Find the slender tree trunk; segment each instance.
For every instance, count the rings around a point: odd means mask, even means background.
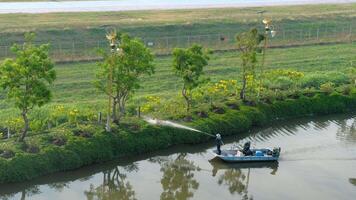
[[[125,105],[126,101],[124,97],[122,97],[117,99],[119,100],[117,101],[118,105],[118,110],[119,112],[117,116],[117,123],[118,125],[121,119],[125,114],[126,110],[126,106],[125,108],[126,104]]]
[[[112,114],[113,122],[116,124],[118,124],[117,111],[117,105],[118,101],[116,96],[113,100]]]
[[[27,115],[27,111],[26,109],[22,111],[22,115],[24,122],[24,127],[22,133],[22,134],[19,139],[20,142],[22,142],[26,136],[29,129],[29,121]]]
[[[184,84],[182,91],[182,94],[186,102],[187,108],[187,112],[191,111],[190,110],[190,100],[187,94],[187,90]]]
[[[122,117],[125,113],[126,111],[126,103],[125,99],[122,99],[120,103],[119,110]]]
[[[242,88],[240,92],[240,100],[241,98],[244,102],[245,100],[246,86],[246,75],[244,72],[242,83]]]

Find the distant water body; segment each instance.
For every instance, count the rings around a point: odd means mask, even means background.
[[[109,1],[104,0],[100,1],[61,1],[39,2],[8,2],[0,3],[0,14],[17,13],[42,13],[65,12],[86,12],[123,11],[146,10],[184,9],[211,8],[238,7],[253,7],[264,6],[287,5],[319,4],[350,3],[356,3],[356,0],[127,0]]]

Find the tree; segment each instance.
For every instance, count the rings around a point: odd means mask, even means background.
[[[240,98],[244,101],[246,101],[246,91],[248,79],[254,78],[255,77],[255,73],[257,61],[257,52],[259,44],[264,40],[264,36],[261,34],[259,34],[257,29],[253,29],[247,32],[244,32],[236,36],[237,44],[239,49],[241,53],[242,67],[242,88],[240,92]]]
[[[183,80],[182,95],[186,102],[187,108],[188,113],[191,107],[192,99],[192,90],[198,86],[202,81],[200,78],[203,72],[203,68],[208,65],[209,56],[206,51],[204,51],[202,46],[196,44],[187,49],[175,48],[173,51],[173,68],[176,74],[182,78]]]
[[[161,200],[171,200],[173,199],[186,200],[194,197],[194,193],[199,187],[199,183],[194,177],[194,171],[200,171],[201,169],[194,164],[195,163],[186,159],[186,153],[181,153],[175,159],[171,159],[165,162],[161,163],[161,167],[160,171],[164,173],[161,179],[161,183],[163,191],[160,197]]]
[[[55,70],[53,69],[54,65],[52,61],[49,57],[49,44],[45,44],[37,46],[32,43],[36,35],[32,33],[27,33],[25,36],[25,41],[23,45],[13,45],[11,49],[15,53],[15,58],[7,59],[0,65],[0,85],[7,93],[7,98],[12,100],[17,108],[21,110],[21,115],[24,122],[24,127],[21,135],[18,141],[23,141],[26,136],[29,129],[29,125],[28,112],[36,106],[40,107],[51,100],[51,92],[47,85],[50,84],[55,80],[56,76]]]
[[[133,187],[130,182],[126,180],[126,174],[122,173],[117,166],[116,168],[104,171],[103,174],[103,183],[100,185],[96,187],[92,184],[90,186],[89,190],[84,192],[84,193],[87,198],[87,200],[107,200],[111,199],[124,200],[138,200],[135,196],[136,194]]]
[[[108,95],[110,94],[107,87],[108,83],[108,79],[112,66],[113,89],[112,96],[113,100],[112,107],[112,118],[114,122],[118,124],[121,118],[125,113],[125,106],[128,99],[140,86],[140,77],[145,74],[150,75],[154,73],[153,56],[150,49],[146,47],[139,39],[130,37],[126,34],[122,34],[119,38],[120,42],[119,51],[114,53],[102,52],[104,59],[100,64],[99,62],[100,69],[97,74],[97,79],[95,82],[95,86],[100,90],[104,92]],[[119,115],[117,115],[117,110],[119,110]]]

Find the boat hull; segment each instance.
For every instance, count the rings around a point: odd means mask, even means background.
[[[265,154],[262,156],[257,156],[251,155],[253,156],[247,156],[241,155],[239,156],[236,154],[237,150],[222,150],[221,155],[219,155],[217,154],[217,150],[213,150],[212,153],[213,153],[215,157],[219,158],[224,161],[227,162],[233,163],[244,162],[271,162],[278,161],[279,157],[275,157],[270,155]],[[262,151],[263,151],[268,149],[262,149]]]

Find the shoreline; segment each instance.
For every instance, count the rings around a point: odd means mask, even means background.
[[[55,2],[51,1],[47,2],[0,2],[0,14],[29,14],[60,13],[64,12],[68,13],[83,12],[109,12],[132,11],[140,11],[155,10],[159,11],[166,10],[183,10],[202,9],[225,8],[242,8],[263,7],[286,6],[315,5],[319,4],[323,5],[328,4],[347,4],[356,3],[356,0],[324,0],[326,1],[318,0],[314,1],[302,0],[289,0],[281,2],[274,0],[253,0],[246,2],[245,0],[241,1],[234,1],[222,0],[218,2],[210,0],[203,0],[196,2],[191,2],[187,0],[173,2],[169,2],[164,0],[155,0],[151,1],[147,0],[139,0],[138,2],[129,0],[115,1],[61,1]]]
[[[107,170],[114,167],[118,165],[125,165],[150,158],[156,156],[168,156],[168,155],[180,152],[187,153],[199,153],[201,148],[215,148],[215,144],[213,140],[209,140],[198,144],[199,151],[196,145],[182,144],[170,147],[169,148],[141,154],[130,157],[132,156],[123,157],[109,161],[101,163],[97,163],[90,165],[84,166],[80,168],[72,170],[67,171],[55,172],[46,176],[41,176],[27,181],[11,183],[0,183],[0,194],[7,195],[16,193],[28,188],[33,185],[40,186],[52,183],[72,182],[74,180],[94,175],[104,170]],[[346,116],[346,118],[355,117],[356,113],[350,112],[352,113],[340,114],[332,114],[324,116],[308,116],[300,118],[294,118],[290,120],[282,120],[282,124],[285,123],[290,123],[297,124],[301,123],[310,122],[316,119],[321,119],[326,121],[330,119],[330,117],[342,116]],[[253,127],[251,130],[254,132],[264,129],[272,127],[280,127],[280,124],[272,124],[271,126],[257,127]],[[237,135],[230,135],[224,138],[224,142],[229,143],[235,141]],[[246,136],[252,134],[249,132],[245,134]]]
[[[0,158],[0,185],[13,182],[21,182],[57,172],[64,172],[95,164],[114,160],[128,156],[141,155],[145,153],[153,152],[178,145],[189,144],[193,145],[206,142],[211,139],[202,134],[192,134],[188,131],[169,127],[163,127],[152,126],[147,124],[137,132],[126,131],[120,131],[120,134],[107,134],[102,131],[95,132],[92,137],[86,138],[73,135],[75,134],[68,135],[68,143],[61,147],[57,146],[48,146],[43,148],[40,153],[35,154],[27,153],[19,153],[10,159],[6,159]],[[277,101],[271,104],[261,104],[256,107],[244,106],[236,110],[229,110],[224,114],[214,114],[206,118],[198,119],[188,125],[206,132],[215,132],[218,130],[222,136],[236,135],[244,133],[253,128],[262,127],[269,125],[281,120],[287,120],[309,116],[317,116],[344,113],[351,113],[356,111],[356,97],[354,93],[346,96],[339,94],[323,95],[317,94],[312,97],[303,97],[281,101]]]

